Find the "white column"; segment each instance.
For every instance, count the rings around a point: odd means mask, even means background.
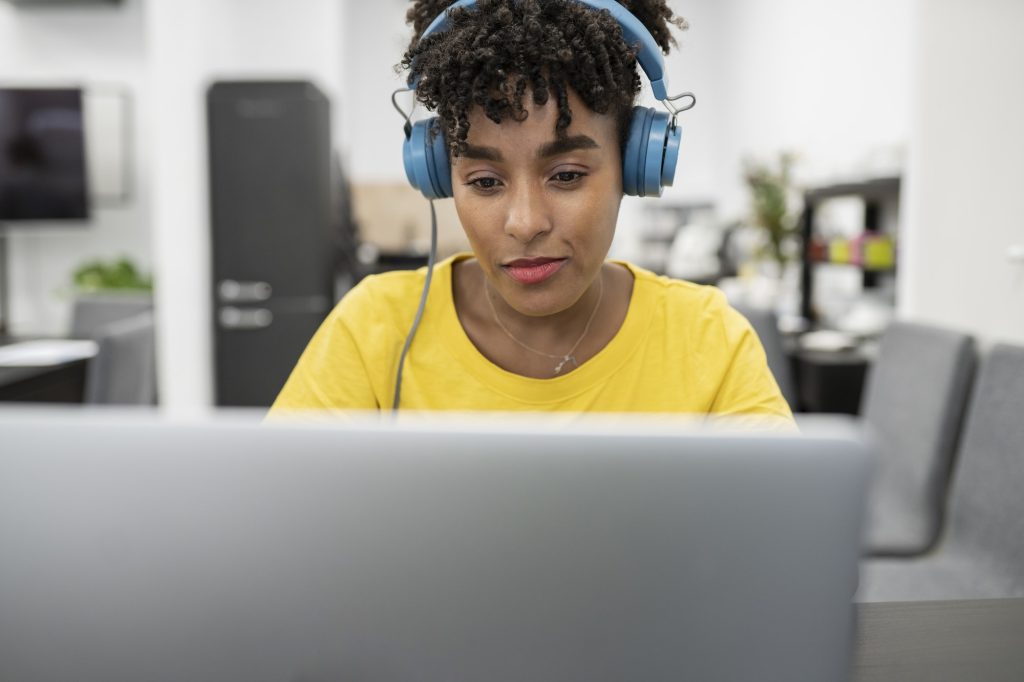
[[[149,48],[150,73],[147,101],[152,122],[154,258],[158,380],[163,408],[174,414],[208,407],[213,403],[209,222],[204,101],[204,31],[207,0],[152,0],[146,7],[146,31]]]

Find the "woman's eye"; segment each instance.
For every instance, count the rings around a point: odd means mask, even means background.
[[[499,182],[496,178],[490,177],[482,177],[469,181],[471,182],[466,183],[480,190],[488,191],[498,188]]]
[[[555,174],[553,178],[555,181],[561,184],[572,184],[578,181],[587,174],[577,171],[563,171]]]

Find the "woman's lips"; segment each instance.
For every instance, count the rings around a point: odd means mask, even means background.
[[[502,266],[506,273],[519,283],[528,285],[537,284],[546,280],[555,274],[564,264],[567,259],[545,258],[532,258],[528,259],[518,259]]]

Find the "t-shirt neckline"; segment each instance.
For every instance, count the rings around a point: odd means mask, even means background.
[[[455,362],[482,382],[509,397],[525,403],[544,404],[556,403],[577,395],[604,381],[628,360],[629,356],[637,349],[648,328],[652,309],[642,273],[629,263],[615,260],[609,261],[625,266],[635,278],[627,313],[619,329],[609,342],[596,354],[577,368],[567,374],[544,379],[522,376],[499,367],[484,356],[473,343],[462,326],[455,309],[453,289],[453,272],[455,263],[475,257],[470,253],[458,253],[441,263],[435,273],[436,281],[430,294],[432,309],[442,311],[438,321],[445,347]]]

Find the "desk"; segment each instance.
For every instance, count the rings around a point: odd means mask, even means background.
[[[84,396],[86,374],[89,358],[81,358],[40,366],[0,366],[0,401],[32,402],[82,403]],[[7,337],[0,337],[0,347],[18,340]]]
[[[33,402],[83,403],[86,371],[88,360],[82,359],[44,367],[0,367],[0,401]]]
[[[1006,599],[923,602],[867,603],[858,605],[859,631],[852,679],[856,682],[967,682],[1021,682],[1024,678],[1024,598]]]

